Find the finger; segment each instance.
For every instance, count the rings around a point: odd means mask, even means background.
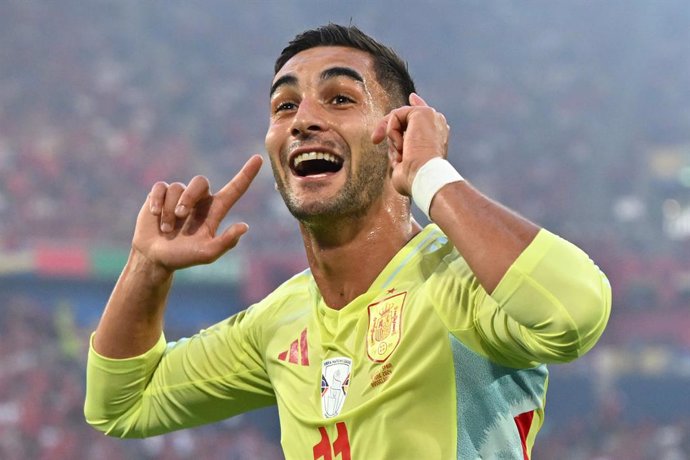
[[[389,143],[388,145],[388,149],[387,153],[389,158],[391,162],[391,165],[394,166],[402,162],[402,154],[397,150]]]
[[[264,160],[257,154],[248,159],[241,169],[215,196],[220,198],[225,201],[231,206],[244,194],[258,173]]]
[[[410,111],[410,107],[405,107],[403,108],[394,110],[391,114],[386,129],[386,136],[388,139],[389,143],[392,143],[393,148],[400,153],[402,153],[403,147],[403,134],[407,126],[407,118]]]
[[[257,154],[252,156],[244,165],[240,171],[220,190],[214,196],[214,202],[209,214],[209,223],[215,226],[220,223],[228,211],[247,190],[254,179],[257,175],[263,163],[261,156]]]
[[[189,183],[180,197],[178,202],[175,207],[174,212],[175,216],[179,218],[184,218],[188,216],[191,209],[195,207],[197,203],[210,197],[210,184],[208,179],[203,176],[195,176]]]
[[[438,125],[448,133],[448,131],[449,133],[451,128],[444,114],[443,114],[439,112],[437,115]]]
[[[414,106],[428,106],[424,99],[419,96],[419,95],[415,93],[411,93],[409,99],[411,105]]]
[[[236,223],[230,226],[221,234],[214,238],[208,243],[207,250],[210,260],[213,261],[237,245],[242,235],[243,235],[247,232],[249,227],[246,223],[242,222],[240,223]]]
[[[384,140],[386,136],[386,128],[388,124],[388,121],[390,117],[390,114],[385,115],[377,124],[372,133],[371,139],[374,144],[378,144]]]
[[[168,187],[162,209],[161,214],[160,230],[164,233],[171,232],[175,226],[176,217],[174,213],[175,207],[176,207],[180,197],[186,188],[186,186],[179,182],[175,182]]]
[[[156,182],[153,186],[149,195],[149,208],[151,213],[158,216],[161,214],[166,193],[169,185],[165,182]]]

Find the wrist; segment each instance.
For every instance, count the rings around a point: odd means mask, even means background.
[[[448,184],[465,180],[451,164],[446,160],[440,157],[436,157],[429,160],[420,167],[416,173],[412,183],[411,192],[412,198],[415,203],[425,214],[430,219],[430,209],[433,198],[440,189]]]
[[[146,282],[152,286],[158,286],[165,285],[171,282],[174,272],[161,264],[153,261],[137,249],[132,247],[126,266],[126,272],[132,275],[143,278]]]

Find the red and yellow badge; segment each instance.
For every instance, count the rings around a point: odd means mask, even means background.
[[[391,296],[368,306],[369,322],[367,336],[367,348],[368,356],[372,361],[379,362],[384,362],[393,352],[397,347],[401,338],[402,329],[401,325],[402,317],[402,312],[407,292],[403,292]]]

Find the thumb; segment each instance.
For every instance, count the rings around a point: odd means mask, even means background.
[[[207,249],[210,261],[214,261],[231,249],[237,245],[241,237],[248,231],[249,227],[246,223],[240,222],[232,225],[225,230],[219,235],[209,242]]]

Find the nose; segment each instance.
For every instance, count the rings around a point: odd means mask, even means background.
[[[291,130],[291,134],[295,137],[307,137],[312,134],[324,130],[325,122],[320,105],[318,102],[306,98],[301,101],[293,119]]]

